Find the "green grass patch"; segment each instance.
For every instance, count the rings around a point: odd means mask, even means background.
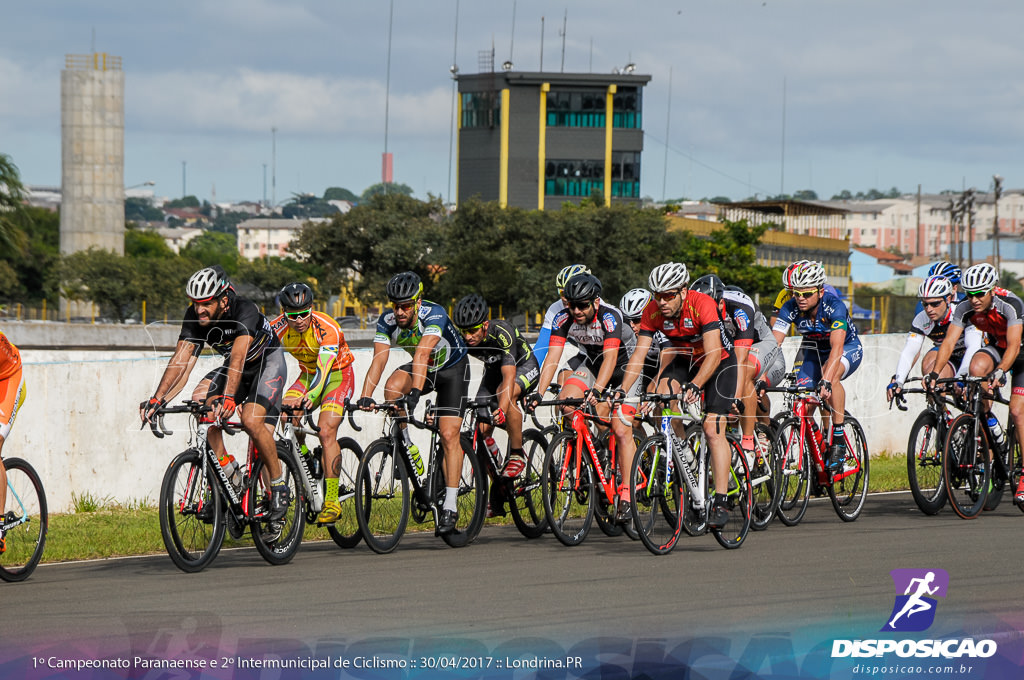
[[[907,475],[906,458],[904,454],[894,455],[889,452],[884,452],[871,458],[870,465],[869,492],[875,492],[909,490]]]

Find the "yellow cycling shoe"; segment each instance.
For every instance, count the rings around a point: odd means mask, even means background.
[[[337,501],[327,501],[317,517],[316,523],[319,525],[324,525],[336,523],[340,518],[341,512],[341,504]]]

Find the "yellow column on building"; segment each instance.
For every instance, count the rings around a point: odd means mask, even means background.
[[[509,153],[509,110],[510,92],[508,88],[501,90],[501,110],[500,147],[499,190],[499,205],[503,208],[507,207],[508,201],[508,175]]]
[[[546,144],[546,106],[547,94],[550,90],[550,83],[543,83],[540,88],[539,115],[538,167],[538,201],[537,210],[544,210],[545,188]]]
[[[611,206],[611,197],[612,149],[613,115],[613,99],[614,95],[617,91],[617,86],[613,84],[608,86],[606,96],[606,119],[605,142],[604,179],[604,198],[606,206]]]

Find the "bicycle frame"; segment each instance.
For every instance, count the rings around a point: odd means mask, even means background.
[[[605,476],[598,452],[587,424],[587,420],[594,420],[608,425],[608,421],[596,415],[584,413],[582,406],[575,408],[571,415],[571,428],[576,434],[574,445],[574,454],[565,458],[562,462],[559,479],[559,487],[563,489],[571,460],[574,467],[574,490],[577,490],[580,483],[580,470],[583,463],[583,451],[585,446],[609,506],[614,508],[618,489],[614,482],[614,477],[610,479]],[[608,446],[610,461],[609,469],[614,471],[616,463],[616,439],[610,436]]]
[[[833,483],[860,472],[860,463],[847,470],[845,466],[842,470],[829,475],[822,453],[824,448],[824,435],[820,429],[812,428],[813,414],[809,408],[822,403],[817,397],[812,395],[797,396],[794,402],[793,411],[800,423],[799,443],[801,456],[797,462],[797,470],[801,470],[804,458],[805,446],[809,447],[818,484],[824,487],[830,487]],[[850,451],[853,446],[844,430],[844,438],[847,438],[847,447]]]

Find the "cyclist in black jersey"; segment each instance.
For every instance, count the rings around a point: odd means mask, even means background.
[[[483,297],[477,294],[470,294],[459,300],[453,311],[453,321],[467,343],[469,355],[483,361],[485,368],[478,390],[477,400],[496,395],[498,401],[497,424],[505,423],[509,441],[509,455],[502,472],[503,477],[513,478],[519,475],[525,467],[526,460],[523,448],[523,414],[517,406],[519,399],[535,387],[539,376],[539,365],[529,345],[515,326],[505,320],[487,320],[488,306]],[[493,424],[481,421],[480,428],[485,437],[490,436],[494,428]]]
[[[277,521],[285,515],[291,499],[273,439],[273,425],[281,404],[287,370],[282,348],[268,321],[252,301],[237,297],[223,269],[216,266],[197,271],[188,281],[185,292],[192,301],[185,314],[176,348],[152,397],[140,405],[140,414],[145,422],[151,421],[155,411],[181,391],[205,343],[225,358],[224,364],[206,375],[193,392],[193,399],[204,401],[214,408],[211,415],[218,421],[228,419],[237,408],[243,427],[252,440],[270,475],[270,521]],[[220,427],[210,427],[207,440],[223,461],[228,459]]]

